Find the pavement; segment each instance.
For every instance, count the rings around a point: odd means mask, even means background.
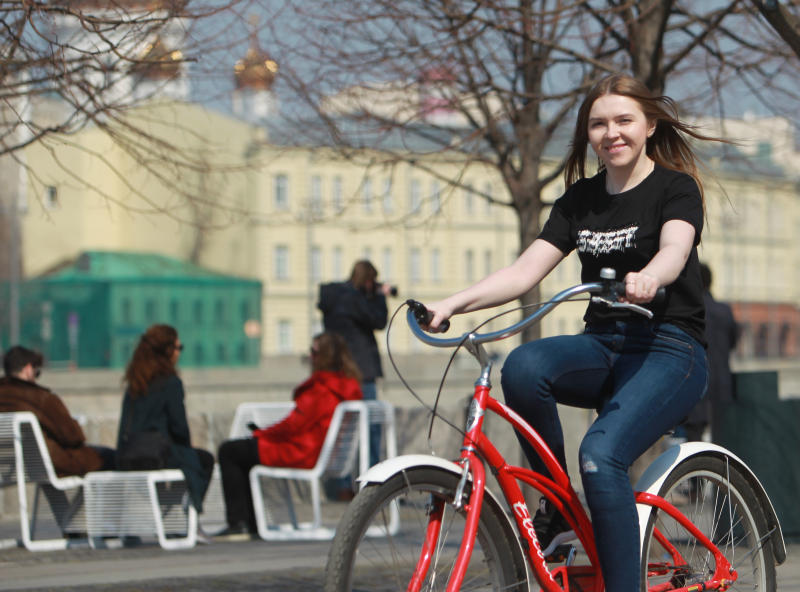
[[[138,547],[126,548],[94,549],[85,546],[58,551],[34,552],[18,547],[0,549],[0,591],[25,590],[72,592],[96,592],[110,590],[117,592],[199,592],[222,591],[239,592],[288,591],[307,592],[321,589],[329,545],[328,541],[293,542],[238,541],[234,542],[216,540],[212,545],[199,545],[192,550],[164,551],[157,544],[148,542]],[[789,545],[787,561],[777,569],[779,592],[800,592],[800,542]]]

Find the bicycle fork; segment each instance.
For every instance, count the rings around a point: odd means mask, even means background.
[[[469,408],[466,433],[463,442],[461,452],[462,475],[457,488],[454,503],[457,509],[463,505],[463,494],[470,476],[472,477],[472,487],[467,509],[464,533],[459,552],[446,588],[447,592],[454,592],[459,590],[464,578],[474,548],[485,489],[485,467],[477,456],[473,443],[482,428],[489,388],[488,382],[484,385],[479,382]]]

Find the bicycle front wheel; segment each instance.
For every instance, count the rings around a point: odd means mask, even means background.
[[[331,592],[407,590],[412,579],[417,578],[421,585],[419,589],[427,591],[444,590],[462,541],[466,514],[463,507],[456,509],[453,503],[459,476],[444,470],[424,467],[407,470],[380,484],[371,484],[362,489],[351,503],[341,520],[329,554],[325,579],[325,590]],[[527,591],[525,563],[513,530],[497,504],[487,496],[483,503],[475,545],[461,591]],[[426,568],[421,567],[421,554],[427,537],[430,561]],[[431,525],[440,517],[438,536],[431,540]],[[466,504],[471,489],[467,486],[463,499]],[[392,520],[393,511],[399,520]]]
[[[737,573],[737,579],[729,590],[768,592],[776,591],[775,565],[771,540],[768,535],[767,522],[757,494],[747,479],[725,459],[711,454],[702,454],[685,459],[669,474],[658,494],[674,505],[718,547]],[[654,590],[664,591],[709,581],[715,566],[713,555],[693,537],[675,520],[655,509],[647,524],[642,552],[642,590]],[[680,553],[681,561],[676,561],[666,548],[670,544]],[[653,536],[656,530],[666,538],[667,544],[661,543]]]

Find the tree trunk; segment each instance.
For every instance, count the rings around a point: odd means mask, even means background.
[[[541,230],[540,223],[543,206],[541,198],[541,186],[538,180],[539,163],[529,163],[527,172],[528,182],[509,184],[512,189],[512,196],[519,222],[518,232],[519,238],[519,253],[523,252],[538,236]],[[530,305],[540,302],[540,288],[538,285],[520,297],[520,304],[524,306]],[[522,343],[538,339],[541,335],[541,326],[537,324],[524,330],[521,336]],[[521,311],[521,317],[529,315],[534,311],[530,307]]]
[[[800,19],[791,14],[788,9],[780,5],[780,3],[774,0],[765,2],[757,0],[751,0],[752,3],[772,27],[786,43],[797,56],[800,57]]]

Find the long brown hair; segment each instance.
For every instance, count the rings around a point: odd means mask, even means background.
[[[654,95],[640,80],[619,73],[602,78],[587,94],[579,109],[570,151],[567,158],[565,170],[565,182],[567,187],[586,176],[585,171],[587,148],[589,143],[588,134],[589,115],[592,106],[599,97],[610,94],[628,97],[636,101],[639,105],[648,122],[655,122],[655,130],[652,136],[647,139],[646,154],[660,166],[689,174],[696,180],[702,197],[703,188],[697,169],[698,161],[685,135],[697,139],[730,143],[725,140],[701,134],[696,127],[680,121],[676,104],[670,97]]]
[[[314,336],[312,346],[314,354],[311,358],[312,371],[330,371],[340,373],[360,381],[361,374],[344,339],[338,334],[326,332]]]
[[[133,355],[126,368],[125,377],[131,396],[135,398],[146,394],[148,387],[154,379],[164,376],[176,375],[176,370],[172,358],[178,336],[177,330],[171,326],[162,324],[157,324],[149,327],[145,333],[141,336]]]
[[[378,274],[377,270],[369,260],[360,260],[355,263],[350,276],[350,281],[355,288],[360,289],[364,289],[369,281],[375,282],[377,278]]]

